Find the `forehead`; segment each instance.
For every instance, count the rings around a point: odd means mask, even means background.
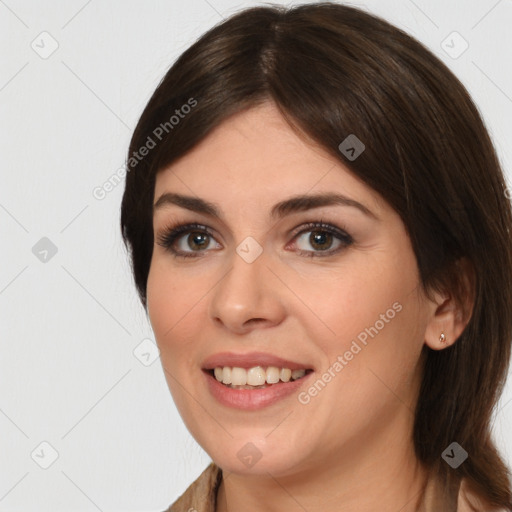
[[[336,192],[358,197],[375,210],[383,207],[378,194],[367,186],[342,163],[317,145],[298,135],[288,124],[273,104],[267,103],[234,115],[222,123],[186,155],[156,175],[155,198],[168,191],[209,198],[212,202],[229,200],[233,202],[242,202],[256,206],[276,202],[286,197],[299,194]]]

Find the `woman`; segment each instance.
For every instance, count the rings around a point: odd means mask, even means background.
[[[214,461],[168,510],[187,511],[334,510],[459,511],[512,509],[509,473],[490,436],[490,417],[507,375],[512,333],[512,216],[502,171],[484,124],[466,90],[446,66],[416,40],[379,18],[352,7],[325,3],[290,8],[262,7],[247,9],[214,27],[186,51],[169,70],[145,108],[131,139],[121,217],[122,234],[130,252],[135,283],[153,327],[169,389],[188,430]]]

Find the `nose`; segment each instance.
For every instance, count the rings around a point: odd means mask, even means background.
[[[212,291],[209,307],[209,316],[213,321],[227,330],[237,334],[245,334],[255,328],[265,328],[278,325],[284,320],[285,310],[280,282],[267,266],[268,262],[264,251],[254,262],[248,263],[234,251],[231,261],[231,267],[220,280]]]

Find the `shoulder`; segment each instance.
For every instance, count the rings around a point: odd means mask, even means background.
[[[483,498],[470,489],[465,478],[463,479],[460,486],[457,505],[457,512],[510,512],[506,509],[492,506]]]
[[[222,477],[222,471],[215,463],[211,462],[208,466],[190,486],[186,490],[165,512],[215,512],[215,507],[217,491],[219,485]]]

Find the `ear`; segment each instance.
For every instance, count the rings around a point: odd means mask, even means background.
[[[458,275],[459,286],[455,289],[446,288],[444,292],[432,291],[432,314],[425,331],[425,344],[434,350],[441,350],[455,343],[465,328],[470,319],[474,304],[475,288],[475,274],[473,266],[467,258],[461,258],[455,262],[454,270]]]

